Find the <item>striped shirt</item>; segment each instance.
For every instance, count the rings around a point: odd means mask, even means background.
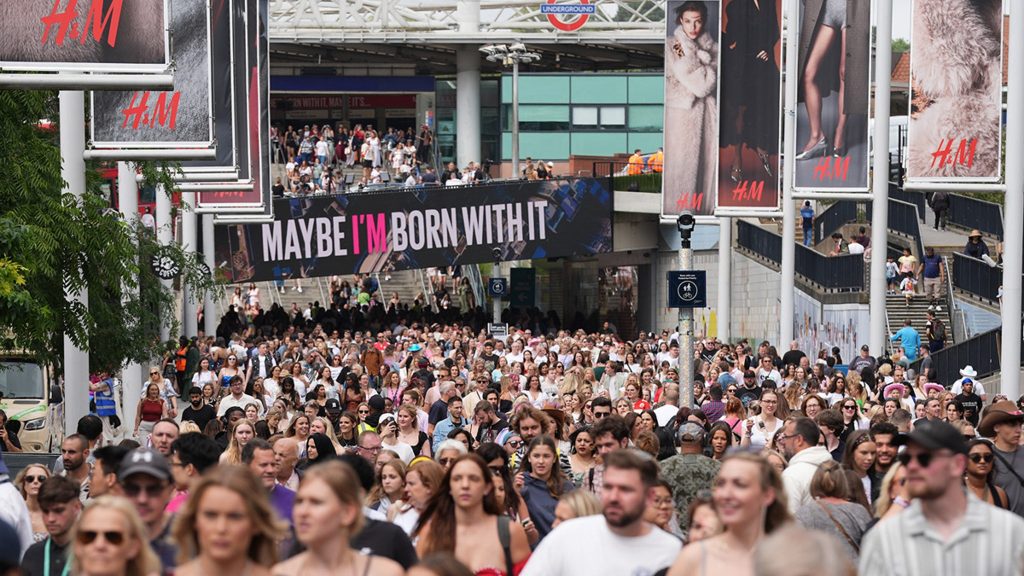
[[[968,494],[967,510],[958,528],[947,541],[932,528],[923,514],[920,501],[915,501],[899,515],[881,522],[865,536],[861,549],[859,573],[874,576],[959,576],[973,574],[989,576],[1019,576],[1024,566],[1024,519],[983,502],[972,494]]]

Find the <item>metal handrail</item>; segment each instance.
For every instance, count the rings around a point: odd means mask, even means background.
[[[1001,368],[999,355],[1001,335],[1001,326],[988,331],[971,338],[944,348],[930,355],[932,372],[936,374],[936,379],[940,384],[951,385],[959,376],[959,370],[964,366],[970,364],[978,373],[978,378],[982,378],[998,372]],[[922,360],[918,359],[910,365],[915,371],[919,371]]]
[[[950,329],[953,336],[953,343],[967,339],[965,318],[962,309],[958,306],[954,297],[952,282],[952,276],[948,257],[944,256],[942,258],[946,273],[945,288],[947,293],[948,303],[948,308],[951,324]]]
[[[947,221],[957,226],[968,229],[977,229],[996,238],[1002,238],[1004,217],[1001,205],[958,194],[949,194],[950,206]]]
[[[998,286],[1002,283],[1002,267],[993,267],[984,261],[959,253],[954,253],[953,282],[955,287],[959,290],[994,303],[997,299]]]

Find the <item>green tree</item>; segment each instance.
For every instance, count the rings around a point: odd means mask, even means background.
[[[902,38],[896,38],[892,40],[891,47],[891,51],[897,53],[902,53],[910,51],[910,42]]]
[[[91,369],[115,370],[130,361],[147,362],[166,348],[157,331],[161,318],[173,324],[173,295],[161,287],[144,258],[158,249],[155,238],[141,226],[131,227],[111,207],[100,191],[100,179],[94,163],[87,167],[87,189],[80,199],[65,189],[60,170],[60,150],[54,134],[39,129],[39,119],[59,116],[55,92],[0,90],[0,166],[4,166],[6,176],[0,180],[0,349],[20,349],[61,366],[64,333],[90,354]],[[168,253],[184,267],[183,277],[204,291],[213,285],[199,265],[198,257],[172,247]],[[85,306],[65,298],[65,289],[76,291],[88,288],[89,298]],[[167,170],[148,165],[144,173],[167,184],[172,184]]]

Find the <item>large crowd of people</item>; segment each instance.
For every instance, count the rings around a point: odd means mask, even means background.
[[[29,465],[12,478],[0,464],[0,540],[21,545],[0,547],[0,573],[117,575],[410,574],[418,576],[629,574],[836,575],[861,574],[1020,575],[1024,565],[1024,461],[1021,435],[1024,400],[988,394],[968,365],[956,382],[937,382],[927,366],[916,374],[905,356],[873,357],[866,348],[847,362],[837,350],[801,351],[795,342],[781,352],[769,342],[698,340],[693,351],[680,351],[676,333],[619,334],[608,322],[587,329],[550,322],[540,314],[507,315],[523,321],[505,337],[492,337],[460,315],[438,316],[428,308],[345,302],[339,318],[300,314],[270,323],[237,316],[215,336],[183,341],[166,366],[154,366],[144,390],[131,432],[97,407],[63,442],[55,466]],[[99,374],[93,391],[118,388],[111,375]],[[694,382],[680,382],[681,363],[693,363]]]

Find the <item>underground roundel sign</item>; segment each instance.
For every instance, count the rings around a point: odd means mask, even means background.
[[[541,13],[545,15],[550,23],[560,31],[569,32],[577,31],[585,25],[591,16],[596,10],[596,6],[589,0],[580,0],[569,3],[560,3],[556,0],[547,0],[546,4],[540,5]]]

